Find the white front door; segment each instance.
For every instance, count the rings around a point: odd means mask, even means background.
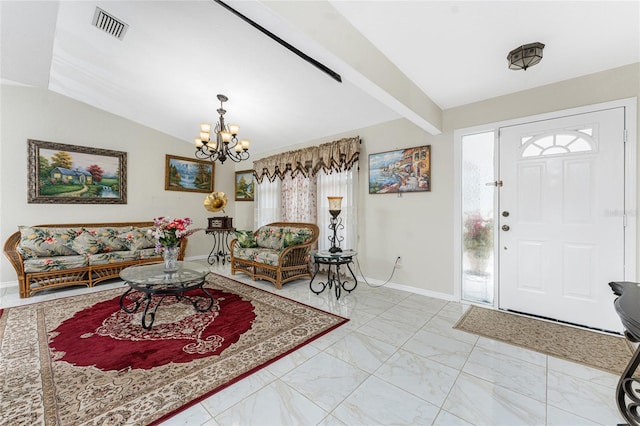
[[[499,135],[500,163],[499,175],[503,185],[500,189],[498,230],[499,280],[499,308],[611,331],[622,331],[621,323],[613,307],[614,297],[607,283],[624,279],[624,107],[501,128]]]

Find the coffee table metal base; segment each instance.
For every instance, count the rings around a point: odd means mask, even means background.
[[[166,297],[175,297],[179,300],[184,299],[188,300],[194,307],[197,312],[205,312],[210,310],[215,306],[216,310],[219,309],[218,303],[205,287],[203,287],[205,280],[203,279],[195,282],[173,287],[158,289],[160,288],[151,288],[144,285],[140,285],[130,282],[126,282],[130,288],[120,296],[120,306],[122,310],[128,313],[134,313],[144,304],[144,309],[142,317],[142,324],[143,328],[150,330],[153,326],[158,308]],[[140,299],[133,300],[134,304],[133,308],[128,308],[125,301],[128,294],[135,290],[140,291],[145,295]],[[195,289],[200,289],[205,296],[185,296],[186,292]],[[154,295],[160,298],[154,305],[152,302]]]

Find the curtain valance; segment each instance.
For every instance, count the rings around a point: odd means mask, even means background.
[[[312,147],[282,153],[254,161],[254,174],[259,184],[265,177],[270,181],[274,181],[278,176],[281,180],[288,172],[294,177],[300,173],[306,177],[316,175],[318,171],[323,170],[329,174],[333,171],[340,171],[349,170],[359,159],[360,137],[346,138]]]

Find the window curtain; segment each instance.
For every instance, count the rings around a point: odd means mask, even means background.
[[[328,250],[330,246],[329,236],[333,233],[329,230],[330,216],[329,211],[328,196],[342,196],[342,209],[338,219],[342,220],[343,229],[339,229],[337,236],[344,238],[340,243],[341,249],[351,249],[355,250],[357,248],[358,186],[358,174],[357,169],[352,168],[346,171],[329,173],[322,172],[317,175],[318,213],[318,219],[317,223],[320,229],[320,235],[318,241],[318,250]]]
[[[280,221],[281,217],[280,207],[281,205],[280,201],[281,185],[280,180],[271,181],[267,180],[255,186],[254,201],[254,229],[258,229],[259,227],[273,222]]]
[[[317,223],[320,228],[319,249],[326,249],[330,247],[328,240],[328,230],[329,220],[327,196],[343,196],[341,217],[344,228],[340,230],[340,234],[344,239],[341,244],[342,249],[355,249],[357,245],[357,194],[358,180],[357,166],[359,155],[360,137],[353,137],[338,140],[320,145],[283,153],[254,161],[254,175],[256,179],[254,223],[256,229],[265,224],[275,221],[308,222]]]
[[[288,174],[282,179],[281,186],[281,198],[280,196],[281,205],[280,209],[281,213],[282,221],[291,222],[305,222],[316,223],[317,215],[317,190],[316,179],[308,178],[301,174],[294,176]]]
[[[313,147],[282,153],[254,161],[254,175],[259,185],[266,180],[272,182],[278,179],[283,180],[288,173],[294,177],[300,175],[307,177],[316,176],[321,170],[328,174],[334,171],[339,172],[349,170],[358,162],[360,143],[360,137],[345,138]]]

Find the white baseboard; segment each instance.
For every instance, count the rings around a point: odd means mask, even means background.
[[[201,255],[197,256],[193,256],[185,257],[185,261],[202,260],[206,260],[208,259],[208,255]]]
[[[412,293],[426,296],[444,300],[449,301],[460,301],[453,295],[444,293],[436,292],[429,290],[424,289],[391,282],[384,283],[386,282],[381,280],[361,276],[357,277],[360,279],[364,278],[368,282],[372,284],[379,285],[383,285],[383,284],[387,287],[409,292]]]
[[[14,281],[12,281],[0,282],[0,289],[2,289],[14,287],[18,288],[18,281],[16,280]]]

